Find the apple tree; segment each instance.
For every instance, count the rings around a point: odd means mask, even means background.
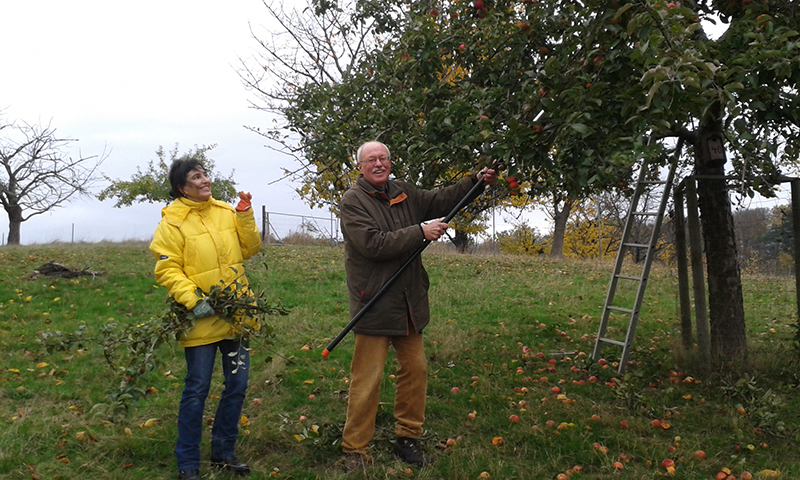
[[[563,204],[562,213],[594,193],[626,188],[641,157],[665,165],[670,146],[679,137],[689,146],[681,158],[681,171],[697,174],[708,272],[712,351],[718,359],[746,357],[743,301],[729,195],[730,186],[747,195],[757,191],[769,195],[781,170],[795,167],[798,155],[798,22],[794,7],[786,0],[749,1],[707,0],[668,3],[661,0],[560,0],[400,1],[358,2],[351,19],[378,30],[374,47],[354,62],[347,75],[334,82],[302,83],[282,107],[291,131],[298,135],[299,152],[332,173],[353,161],[345,142],[375,137],[394,147],[395,173],[431,187],[456,180],[449,172],[467,172],[479,153],[504,160],[512,173],[530,183],[529,196],[550,196]],[[728,29],[718,39],[705,30],[721,17]],[[317,12],[335,12],[340,3],[319,4]],[[726,166],[736,180],[731,183],[724,177]]]
[[[150,159],[146,171],[137,166],[137,172],[128,180],[117,180],[106,177],[104,178],[111,183],[96,196],[100,200],[116,199],[114,207],[119,208],[137,203],[168,203],[172,200],[169,194],[171,188],[169,178],[170,165],[176,160],[196,159],[203,165],[212,182],[211,187],[213,197],[221,201],[232,202],[237,198],[233,173],[227,177],[216,174],[214,161],[206,155],[216,145],[197,147],[180,156],[177,144],[173,150],[166,152],[160,145],[156,153],[158,159],[157,163]]]
[[[72,158],[64,152],[76,140],[58,137],[54,128],[47,126],[2,122],[0,126],[0,202],[8,215],[9,226],[8,245],[19,245],[21,224],[32,217],[49,211],[68,202],[75,196],[88,195],[90,187],[96,179],[95,171],[105,159],[105,155]]]

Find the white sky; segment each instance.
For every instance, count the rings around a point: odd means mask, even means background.
[[[77,139],[69,153],[71,157],[110,154],[99,171],[114,179],[127,179],[156,156],[159,145],[169,151],[177,143],[182,154],[196,145],[218,145],[210,154],[220,173],[227,176],[233,171],[238,188],[252,192],[259,222],[262,205],[272,212],[330,217],[328,211],[313,211],[299,198],[289,180],[267,185],[283,176],[281,167],[296,169],[296,162],[265,147],[266,140],[243,127],[272,124],[270,114],[249,108],[249,101],[256,99],[244,87],[236,71],[240,59],[250,59],[260,48],[250,33],[250,23],[258,33],[270,29],[270,19],[261,0],[183,0],[124,2],[89,0],[0,0],[0,66],[0,114],[4,121],[22,121],[32,124],[50,124],[60,137]],[[159,220],[161,205],[142,204],[116,209],[112,201],[100,202],[93,198],[83,198],[22,223],[21,243],[44,243],[55,240],[95,241],[149,238]],[[271,215],[270,221],[279,229],[297,228],[298,219]],[[541,213],[524,215],[545,235],[551,226]],[[7,215],[0,215],[0,240],[8,236]],[[497,231],[509,228],[502,218],[509,215],[497,213]],[[274,0],[285,5],[306,5],[306,0]],[[330,222],[317,222],[321,229],[330,231]]]
[[[0,0],[0,66],[0,113],[5,121],[22,121],[32,124],[51,124],[60,137],[78,139],[68,153],[73,157],[111,153],[99,171],[115,179],[128,179],[140,167],[157,158],[155,152],[160,145],[169,151],[178,143],[181,154],[196,145],[219,145],[209,154],[215,161],[219,172],[227,176],[233,171],[238,188],[252,191],[259,221],[261,204],[269,211],[326,216],[328,212],[312,212],[299,198],[288,181],[266,185],[282,176],[280,167],[295,168],[297,164],[265,147],[265,139],[245,129],[243,125],[269,125],[273,117],[249,108],[249,100],[255,100],[241,82],[236,70],[240,59],[249,59],[259,47],[250,32],[249,21],[258,32],[270,21],[261,0],[201,1],[186,0],[123,2],[88,0],[40,0],[24,1]],[[113,208],[113,202],[81,199],[24,222],[21,228],[22,243],[42,243],[54,240],[71,241],[74,224],[75,240],[95,241],[105,239],[148,238],[159,220],[161,205],[140,204],[122,209]],[[8,237],[7,217],[0,214],[0,236]]]

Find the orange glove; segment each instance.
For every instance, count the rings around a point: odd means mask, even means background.
[[[241,212],[245,212],[251,208],[251,202],[252,196],[249,192],[241,191],[239,193],[240,201],[236,207],[236,211]]]

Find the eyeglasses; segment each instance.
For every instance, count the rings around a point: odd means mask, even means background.
[[[379,162],[384,163],[390,163],[390,158],[387,156],[383,156],[379,157],[372,157],[362,161],[362,163],[368,164],[369,165],[373,165]]]

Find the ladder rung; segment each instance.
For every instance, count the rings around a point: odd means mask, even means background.
[[[638,281],[642,281],[642,279],[641,277],[622,275],[616,275],[616,277],[622,279]]]
[[[601,337],[597,339],[602,342],[613,344],[618,346],[625,347],[627,343],[620,341],[611,339],[603,337]]]
[[[623,246],[630,247],[645,248],[649,248],[649,244],[628,243],[627,243],[623,243]]]
[[[649,216],[657,216],[658,214],[658,212],[632,212],[632,215]]]
[[[607,308],[610,310],[618,311],[632,314],[635,311],[633,310],[628,308],[613,306],[608,306]]]
[[[662,185],[668,183],[664,180],[644,180],[639,182],[639,183],[643,184],[654,185]]]

